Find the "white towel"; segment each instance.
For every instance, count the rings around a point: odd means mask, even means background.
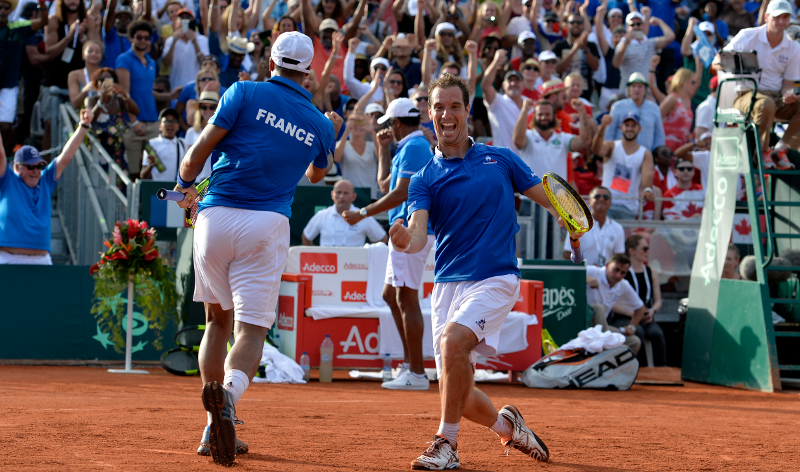
[[[295,361],[278,351],[276,348],[265,342],[262,353],[262,357],[259,365],[265,367],[265,378],[254,377],[252,382],[259,383],[284,383],[303,384],[307,383],[303,380],[303,370]]]
[[[584,349],[591,353],[598,353],[608,349],[614,348],[623,344],[625,340],[625,336],[621,334],[608,331],[602,332],[602,325],[599,324],[595,326],[579,332],[578,337],[561,346],[560,349],[567,350]]]
[[[382,297],[382,293],[385,281],[386,268],[389,254],[389,249],[387,245],[382,242],[371,244],[365,244],[364,247],[368,249],[368,275],[366,292],[367,304],[372,307],[380,307],[387,306]]]

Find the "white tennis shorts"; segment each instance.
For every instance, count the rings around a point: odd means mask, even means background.
[[[442,366],[440,340],[447,323],[454,322],[465,326],[474,332],[479,342],[470,355],[470,363],[477,364],[478,354],[488,357],[496,355],[500,337],[500,333],[506,318],[518,300],[520,292],[520,280],[514,273],[478,281],[435,283],[431,297],[432,309],[432,332],[437,373],[441,374]]]
[[[422,285],[422,280],[425,268],[425,263],[429,254],[435,243],[435,237],[429,234],[427,237],[427,243],[424,249],[418,253],[412,254],[395,251],[390,238],[389,247],[389,256],[386,269],[385,284],[395,287],[407,287],[418,291]]]
[[[0,122],[9,123],[15,123],[17,114],[17,109],[18,95],[19,91],[18,87],[12,87],[10,88],[6,88],[0,89]]]
[[[198,215],[194,230],[193,255],[196,275],[194,301],[218,304],[225,310],[234,309],[234,320],[268,328],[274,323],[282,271],[284,270],[289,244],[289,221],[286,216],[273,212],[220,207],[212,207],[202,210]]]

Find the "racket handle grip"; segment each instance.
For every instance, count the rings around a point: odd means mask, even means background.
[[[572,250],[571,258],[572,262],[578,264],[583,262],[584,260],[582,253],[580,249],[580,244],[579,240],[571,240],[570,242]]]
[[[186,196],[186,194],[180,192],[168,190],[162,188],[158,190],[156,195],[159,200],[168,200],[173,201],[180,202],[184,200]]]

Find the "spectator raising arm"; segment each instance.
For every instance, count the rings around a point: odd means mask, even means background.
[[[491,105],[495,98],[497,93],[493,86],[494,81],[497,73],[505,62],[506,61],[507,51],[503,49],[498,49],[495,54],[493,61],[485,71],[481,84],[485,102],[487,106]]]
[[[569,146],[569,150],[573,152],[577,152],[581,151],[591,143],[592,132],[590,119],[587,114],[586,107],[580,98],[576,98],[571,101],[571,106],[578,111],[580,123],[579,135],[571,140]]]
[[[376,74],[371,83],[368,91],[357,101],[353,111],[355,113],[363,113],[367,105],[372,102],[372,98],[376,92],[381,88],[380,80],[380,76]]]
[[[251,1],[249,3],[248,9],[244,11],[246,26],[247,31],[257,27],[259,17],[259,13],[261,9],[262,0]],[[273,0],[271,4],[277,3],[277,0]]]
[[[348,51],[345,57],[342,74],[345,84],[350,91],[352,98],[358,99],[364,96],[371,89],[370,84],[364,83],[358,80],[355,76],[355,68],[356,52],[360,44],[360,40],[357,38],[353,38],[349,40],[348,46]],[[334,55],[329,56],[334,58]]]
[[[327,60],[319,81],[317,88],[314,92],[312,98],[312,103],[319,109],[323,109],[323,104],[325,91],[329,82],[331,73],[337,59],[342,48],[342,43],[344,39],[344,36],[340,31],[334,32],[332,37],[333,49]]]
[[[603,162],[608,162],[614,147],[614,141],[606,141],[604,138],[606,130],[614,121],[611,114],[605,114],[602,118],[598,132],[594,136],[592,142],[592,152],[596,155],[602,157]],[[652,168],[651,170],[651,179],[652,177]]]
[[[45,28],[45,38],[47,61],[51,60],[62,54],[65,48],[70,45],[74,38],[76,29],[79,27],[79,20],[77,20],[69,26],[67,34],[59,42],[58,37],[59,19],[55,15],[49,19],[47,26]],[[75,52],[77,55],[79,52]]]
[[[302,16],[304,27],[303,32],[313,40],[318,32],[319,26],[322,20],[315,14],[313,4],[312,6],[311,0],[301,0]]]
[[[692,16],[689,20],[687,28],[681,43],[681,55],[684,57],[689,57],[693,55],[693,52],[691,46],[695,39],[694,28],[696,26],[699,24],[699,20]]]
[[[109,0],[104,20],[103,28],[104,30],[104,36],[110,33],[111,30],[114,26],[116,17],[115,12],[118,0]]]
[[[431,81],[432,74],[435,67],[433,63],[434,59],[433,57],[436,49],[436,39],[429,39],[425,41],[424,46],[423,57],[421,67],[421,86],[426,88]]]
[[[39,17],[31,20],[30,27],[30,31],[36,31],[47,26],[49,23],[48,9],[46,4],[43,0],[39,0]],[[93,3],[92,8],[96,7]]]
[[[478,59],[477,55],[478,51],[478,44],[474,41],[467,41],[465,48],[468,54],[468,75],[467,79],[470,98],[471,100],[475,96],[478,76],[478,67],[477,69]]]
[[[275,7],[280,0],[271,0],[270,3],[261,16],[262,28],[266,31],[272,30],[275,20],[271,18],[273,12]]]
[[[527,129],[528,115],[534,110],[534,104],[532,100],[525,98],[513,130],[513,134],[512,138],[515,147],[519,149],[524,149],[527,145],[527,134],[526,136]]]
[[[664,34],[664,35],[656,39],[656,49],[663,49],[667,47],[671,42],[675,40],[676,36],[674,32],[670,26],[665,22],[661,19],[657,17],[653,17],[649,19],[649,25],[659,26]]]
[[[602,4],[597,8],[594,20],[594,24],[600,53],[605,57],[610,47],[608,42],[604,33],[606,27],[604,23],[607,8],[606,4]]]
[[[83,141],[86,130],[91,126],[93,119],[93,112],[85,108],[80,111],[80,124],[65,145],[61,153],[56,159],[56,180],[60,179],[64,171],[73,158],[75,153]]]
[[[664,102],[667,97],[658,87],[656,81],[656,68],[660,61],[660,55],[654,55],[651,59],[651,64],[648,76],[648,83],[657,104],[659,104],[662,118],[667,116],[676,103],[673,103],[672,108],[669,109],[665,115],[664,110],[660,105]]]

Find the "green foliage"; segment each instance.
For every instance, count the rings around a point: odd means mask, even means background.
[[[134,281],[134,300],[156,336],[153,345],[158,351],[162,348],[161,333],[170,321],[179,322],[178,299],[175,283],[175,273],[161,258],[155,245],[155,228],[148,228],[146,223],[135,220],[129,220],[125,223],[117,222],[112,237],[112,242],[104,241],[109,250],[101,256],[101,260],[90,269],[90,273],[95,275],[95,303],[91,309],[101,330],[111,332],[110,338],[115,344],[114,349],[121,353],[125,345],[125,339],[122,321],[127,312],[122,293],[127,290],[129,279]]]

